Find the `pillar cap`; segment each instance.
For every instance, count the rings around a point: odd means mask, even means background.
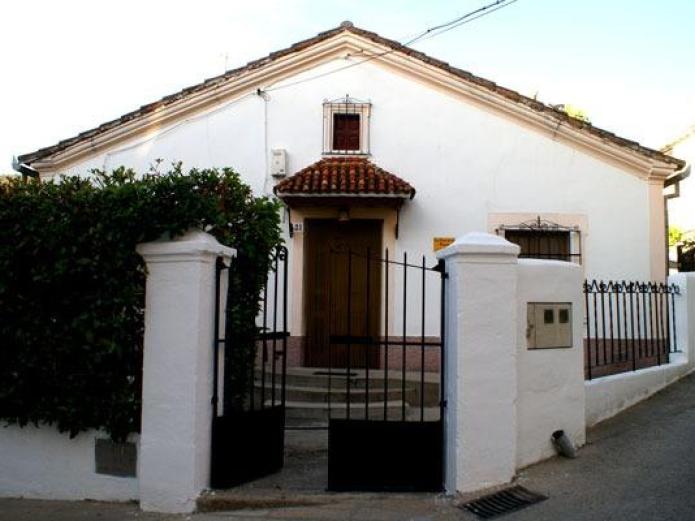
[[[145,258],[146,262],[160,262],[171,261],[183,258],[200,257],[212,257],[221,256],[228,259],[236,255],[236,250],[222,245],[212,235],[197,229],[193,229],[186,232],[181,236],[174,239],[160,238],[159,240],[137,245],[136,251]]]
[[[441,250],[437,254],[437,258],[444,259],[457,255],[499,255],[504,256],[517,257],[520,252],[520,247],[497,235],[481,232],[471,232],[456,239],[456,241],[449,246]]]

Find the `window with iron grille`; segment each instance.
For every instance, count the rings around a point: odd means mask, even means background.
[[[532,258],[567,261],[581,264],[581,237],[578,227],[567,227],[539,218],[514,225],[502,225],[496,230],[497,234],[503,236],[509,241],[518,245],[521,250],[518,258]]]
[[[329,101],[324,101],[323,150],[323,155],[369,155],[369,124],[371,108],[371,104],[367,101],[358,100],[347,95],[345,97]]]

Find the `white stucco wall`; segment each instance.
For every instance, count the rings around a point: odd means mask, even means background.
[[[0,427],[0,497],[18,497],[48,499],[65,499],[76,500],[87,499],[115,501],[136,500],[139,496],[138,479],[131,477],[118,477],[95,473],[95,439],[99,437],[105,438],[108,436],[92,431],[81,434],[70,440],[68,433],[59,433],[54,427],[46,426],[39,428],[32,426],[21,428],[14,426]]]
[[[449,277],[446,289],[446,338],[444,347],[446,375],[444,427],[445,431],[445,488],[449,493],[474,491],[508,482],[514,477],[516,467],[517,423],[516,417],[517,375],[516,355],[517,287],[517,258],[520,248],[499,237],[478,232],[459,237],[453,244],[437,253],[445,261]]]
[[[669,283],[679,285],[681,294],[675,298],[676,335],[678,347],[682,352],[671,355],[669,364],[599,378],[586,382],[586,418],[587,426],[591,426],[611,417],[645,399],[691,372],[695,367],[695,273],[680,273],[669,276]]]
[[[585,408],[582,332],[583,311],[581,287],[582,274],[579,265],[557,261],[520,259],[518,265],[517,376],[517,469],[553,456],[556,452],[551,442],[551,434],[557,430],[563,430],[577,447],[585,443]],[[527,349],[526,327],[527,323],[527,306],[529,302],[572,303],[572,332],[573,344],[571,348]]]
[[[377,63],[371,62],[279,90],[269,89],[267,99],[251,94],[152,134],[71,167],[69,173],[83,173],[93,167],[109,169],[122,164],[144,172],[159,157],[168,162],[181,160],[185,167],[233,166],[258,193],[270,193],[273,182],[266,177],[268,151],[280,147],[287,150],[290,174],[320,159],[322,151],[323,101],[348,95],[372,101],[370,127],[371,159],[380,166],[410,182],[418,190],[415,199],[405,204],[400,216],[400,234],[392,254],[401,257],[405,250],[413,257],[425,254],[433,265],[432,238],[436,236],[457,237],[474,230],[490,230],[489,215],[502,213],[574,215],[586,224],[583,233],[583,270],[588,278],[650,279],[648,185],[637,176],[491,111],[387,69]],[[346,65],[343,59],[321,65],[286,82],[295,82]],[[429,314],[428,334],[436,334],[438,325],[435,311]],[[437,309],[439,299],[434,292],[429,296],[428,308]],[[400,312],[395,309],[393,327],[400,332]],[[291,303],[300,289],[292,283],[289,289]],[[413,323],[409,334],[419,334],[419,324]]]

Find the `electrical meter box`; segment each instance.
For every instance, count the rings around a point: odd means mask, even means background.
[[[282,149],[273,149],[271,155],[271,162],[270,169],[272,177],[280,178],[285,177],[287,173],[287,155],[286,150]]]
[[[572,333],[572,303],[527,303],[527,345],[529,349],[571,348],[573,344]]]

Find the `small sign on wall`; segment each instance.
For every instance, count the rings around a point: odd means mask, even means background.
[[[433,251],[436,252],[450,245],[455,241],[455,237],[433,237]]]
[[[292,223],[292,227],[293,233],[303,233],[303,223]]]

